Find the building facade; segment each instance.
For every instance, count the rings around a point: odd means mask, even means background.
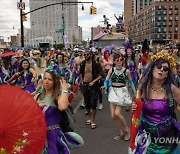
[[[36,45],[40,42],[48,42],[52,44],[53,44],[53,42],[59,43],[63,43],[63,35],[67,36],[68,39],[70,44],[73,44],[74,37],[77,40],[81,41],[82,39],[82,31],[81,27],[78,26],[78,5],[67,4],[66,2],[70,1],[73,2],[77,2],[77,0],[30,0],[30,11],[41,7],[47,5],[55,3],[63,3],[63,6],[62,4],[54,5],[44,8],[41,9],[34,12],[30,13],[30,19],[31,29],[27,31],[26,35],[25,36],[25,44],[28,45]]]
[[[143,39],[148,39],[148,41],[152,40],[154,44],[155,43],[161,43],[166,44],[164,43],[172,42],[179,43],[180,41],[180,25],[179,21],[180,17],[180,1],[178,0],[135,0],[133,1],[132,10],[132,15],[131,19],[128,20],[128,36],[132,39],[134,43],[141,43],[145,40]]]

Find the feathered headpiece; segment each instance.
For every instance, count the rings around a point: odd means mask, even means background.
[[[174,68],[176,66],[176,62],[175,58],[171,56],[167,53],[157,52],[159,53],[154,54],[156,55],[151,56],[151,60],[154,61],[155,61],[160,58],[161,58],[169,62],[171,68]]]
[[[125,52],[127,52],[127,49],[131,49],[133,52],[133,48],[130,42],[125,42],[123,45],[125,49]]]

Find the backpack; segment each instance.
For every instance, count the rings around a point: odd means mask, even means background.
[[[63,132],[64,133],[69,132],[73,132],[73,128],[75,123],[75,117],[73,109],[71,105],[69,105],[67,109],[64,111],[60,111],[59,109],[60,115],[61,113],[61,118],[59,123],[61,128]],[[39,93],[36,99],[36,101],[37,101],[42,93]],[[55,103],[58,108],[58,104],[56,101]]]

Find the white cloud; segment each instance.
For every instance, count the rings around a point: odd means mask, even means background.
[[[85,10],[83,12],[81,9],[81,5],[79,5],[79,24],[83,29],[83,38],[85,39],[90,38],[90,30],[92,26],[96,26],[100,24],[102,24],[103,19],[103,15],[106,15],[109,19],[110,24],[115,24],[116,20],[114,17],[114,14],[118,15],[122,13],[124,0],[92,0],[94,6],[97,7],[97,14],[95,15],[90,15],[89,13],[91,4],[86,3],[84,6]],[[8,36],[15,35],[18,33],[18,29],[20,28],[20,12],[17,8],[17,4],[18,0],[0,0],[0,36],[4,36],[4,37],[6,41]],[[22,1],[26,3],[26,8],[25,12],[29,12],[29,0],[24,0]],[[24,22],[24,26],[27,28],[31,27],[30,26],[29,20],[27,21],[29,22]],[[80,2],[85,2],[89,0],[84,0]],[[29,14],[28,16],[28,20],[29,18]],[[14,31],[13,29],[14,26]]]

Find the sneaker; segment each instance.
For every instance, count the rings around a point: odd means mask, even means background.
[[[80,105],[81,108],[85,108],[85,105],[83,100]]]
[[[103,105],[101,104],[99,104],[98,109],[101,110],[103,109]]]

